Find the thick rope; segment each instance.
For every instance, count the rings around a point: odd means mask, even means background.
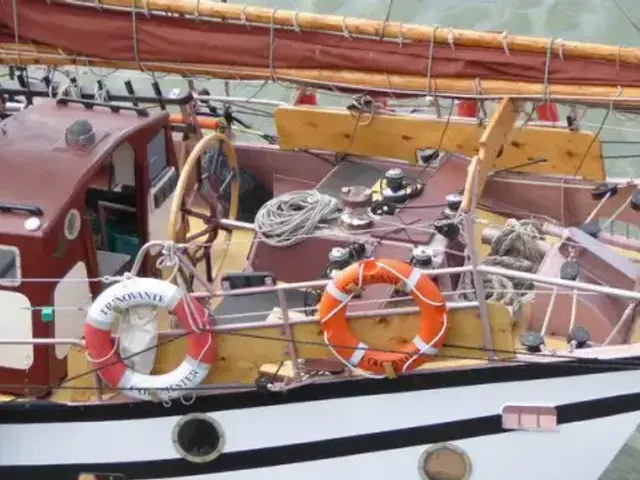
[[[537,246],[537,242],[543,235],[541,223],[533,220],[524,220],[518,221],[510,218],[502,230],[492,242],[489,254],[481,264],[500,267],[507,269],[530,273],[536,271],[543,257]],[[486,299],[502,303],[509,308],[512,313],[521,307],[523,298],[533,290],[534,285],[530,282],[497,275],[483,274],[483,282],[486,293]],[[477,300],[473,278],[470,272],[462,275],[459,288],[461,301],[473,301]]]
[[[335,219],[340,215],[342,210],[340,204],[335,198],[320,193],[314,190],[308,191],[294,191],[274,198],[262,206],[255,217],[254,224],[259,237],[268,245],[276,247],[282,247],[291,246],[299,243],[312,234],[319,224]]]

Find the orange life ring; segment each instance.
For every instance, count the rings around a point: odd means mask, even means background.
[[[152,399],[156,396],[162,399],[170,399],[184,395],[188,389],[201,383],[207,375],[215,358],[215,345],[211,321],[205,308],[197,302],[187,302],[180,289],[174,284],[159,279],[134,277],[113,285],[101,293],[89,309],[84,330],[86,347],[89,358],[102,378],[110,387],[122,390],[124,394],[134,398],[146,400]],[[111,330],[119,310],[125,310],[137,306],[151,306],[163,308],[173,312],[186,332],[191,332],[187,338],[187,354],[183,362],[174,370],[162,375],[148,375],[133,371],[122,360],[111,336]]]
[[[387,370],[390,366],[395,374],[408,372],[429,361],[444,343],[448,326],[447,309],[443,295],[433,281],[418,269],[402,261],[390,259],[368,259],[349,266],[328,284],[318,306],[318,313],[322,330],[325,336],[325,342],[341,360],[352,367],[378,374],[388,374]],[[347,305],[357,288],[376,283],[395,285],[401,284],[403,290],[410,294],[421,310],[421,321],[419,331],[413,339],[396,352],[385,352],[372,350],[352,333],[348,325],[346,313]]]

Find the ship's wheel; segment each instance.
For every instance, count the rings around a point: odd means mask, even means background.
[[[230,244],[232,230],[220,224],[222,218],[236,219],[239,202],[239,182],[237,158],[234,147],[228,137],[222,133],[211,133],[200,140],[193,149],[184,164],[174,193],[169,220],[169,239],[180,244],[191,244],[183,252],[194,268],[205,275],[207,282],[212,283],[218,274],[213,274],[212,245],[222,230],[225,236],[223,247],[225,256]],[[193,287],[194,275],[190,273],[183,277],[189,287]],[[225,168],[218,168],[222,159],[227,161]],[[220,178],[220,173],[226,173],[226,178]],[[204,262],[204,273],[199,267]]]

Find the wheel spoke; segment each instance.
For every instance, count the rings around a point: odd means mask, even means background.
[[[186,215],[196,218],[203,221],[204,222],[208,222],[216,219],[211,214],[207,214],[190,208],[188,207],[183,207],[182,212]]]
[[[233,182],[238,182],[237,161],[234,150],[228,139],[221,134],[211,134],[202,139],[195,147],[185,162],[172,207],[172,215],[169,229],[175,242],[194,245],[185,248],[185,259],[200,272],[199,264],[203,262],[208,282],[214,282],[214,276],[211,244],[216,241],[220,230],[224,231],[226,239],[230,238],[231,228],[220,226],[220,218],[227,218],[231,206],[237,206],[237,189],[233,187]],[[188,228],[177,229],[181,220],[186,228],[196,222],[202,222],[204,226],[199,232],[189,232]],[[216,148],[221,149],[213,162],[205,162],[203,157]],[[193,288],[194,276],[186,272],[185,277]],[[225,201],[223,191],[229,198]],[[226,159],[228,167],[222,164]]]

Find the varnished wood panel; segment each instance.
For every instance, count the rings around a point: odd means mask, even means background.
[[[280,147],[286,150],[309,149],[332,151],[364,156],[374,156],[401,159],[412,163],[416,163],[416,151],[422,149],[441,149],[471,157],[479,153],[479,143],[484,129],[473,122],[454,119],[447,124],[447,120],[426,117],[376,114],[372,116],[365,114],[358,116],[344,110],[321,109],[316,107],[279,107],[274,114]],[[494,163],[494,169],[501,169],[523,164],[533,159],[546,158],[546,162],[533,164],[516,169],[532,173],[562,175],[579,175],[588,179],[600,181],[605,179],[601,142],[589,131],[572,132],[564,129],[527,126],[521,129],[517,127],[508,135],[508,141],[503,153]]]
[[[266,321],[258,328],[249,328],[234,332],[219,333],[216,337],[217,358],[209,375],[203,383],[225,382],[250,384],[254,382],[264,364],[278,364],[291,358],[286,353],[287,344],[281,321]],[[450,329],[447,338],[448,346],[443,348],[433,362],[425,368],[440,368],[450,368],[454,359],[473,363],[477,360],[486,359],[487,355],[483,348],[482,325],[476,308],[449,312]],[[355,319],[350,323],[355,334],[373,348],[394,349],[413,338],[418,326],[418,315],[392,317]],[[500,358],[509,358],[513,356],[514,342],[514,330],[511,319],[506,308],[500,304],[490,303],[489,308],[491,327],[494,345]],[[316,322],[292,325],[293,335],[297,342],[297,353],[299,358],[333,358],[333,354],[325,345],[320,327]],[[183,361],[185,353],[185,338],[164,344],[158,350],[154,373],[166,373]],[[87,375],[69,383],[75,390],[65,390],[73,395],[63,395],[73,401],[87,401],[94,393],[93,375]],[[82,351],[71,351],[69,357],[71,377],[93,369]]]

